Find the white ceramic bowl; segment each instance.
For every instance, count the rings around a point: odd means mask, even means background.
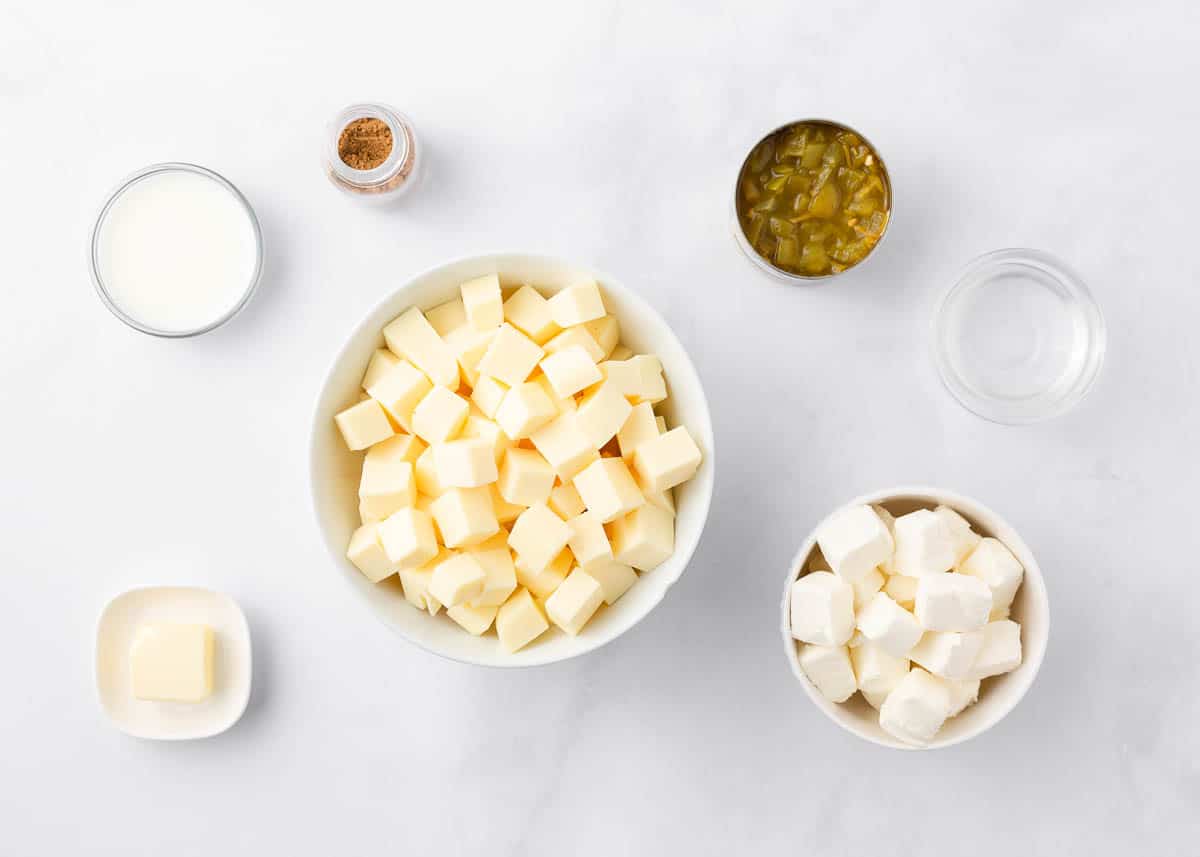
[[[318,524],[338,575],[373,612],[402,637],[431,652],[462,662],[499,667],[535,666],[559,661],[587,653],[618,637],[647,615],[684,571],[698,543],[708,515],[714,480],[714,444],[708,405],[696,370],[666,321],[640,297],[608,275],[553,258],[521,254],[497,254],[460,259],[418,275],[380,302],[351,332],[327,374],[317,402],[310,442],[311,489]],[[460,283],[495,271],[506,288],[528,282],[547,295],[587,275],[599,281],[607,309],[620,320],[621,341],[639,353],[655,353],[662,361],[670,395],[662,410],[671,426],[686,425],[705,457],[694,479],[674,489],[677,508],[675,552],[665,563],[645,574],[618,602],[602,609],[576,638],[553,628],[524,649],[512,654],[501,651],[494,634],[474,638],[442,615],[434,618],[413,608],[404,599],[397,577],[373,585],[344,557],[349,538],[358,525],[357,490],[363,455],[349,452],[334,425],[334,414],[357,401],[361,378],[373,350],[383,346],[382,327],[410,306],[430,308],[458,296]]]
[[[853,734],[877,744],[898,749],[936,749],[964,742],[985,732],[1005,717],[1020,701],[1034,681],[1044,657],[1050,625],[1048,598],[1042,575],[1033,554],[1013,528],[995,513],[976,501],[944,490],[922,486],[904,486],[860,496],[844,505],[880,504],[897,516],[919,509],[945,505],[962,514],[979,534],[996,538],[1009,548],[1024,567],[1024,579],[1012,606],[1010,617],[1021,625],[1022,663],[1015,671],[983,681],[978,702],[948,721],[926,747],[914,747],[894,738],[880,727],[877,712],[858,693],[845,703],[832,703],[821,694],[803,672],[798,659],[797,641],[790,635],[789,596],[791,584],[799,577],[816,545],[815,529],[807,538],[794,558],[785,583],[781,607],[781,630],[785,653],[794,674],[809,697],[829,718]]]

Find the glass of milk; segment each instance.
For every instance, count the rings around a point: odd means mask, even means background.
[[[148,167],[127,178],[108,199],[96,221],[91,240],[91,271],[99,296],[119,320],[142,332],[166,338],[190,337],[210,331],[234,317],[251,298],[260,280],[263,261],[262,233],[252,207],[235,186],[212,170],[186,163],[166,163]]]

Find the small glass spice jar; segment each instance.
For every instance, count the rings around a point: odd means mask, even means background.
[[[419,174],[420,156],[417,138],[411,120],[402,113],[386,105],[377,103],[362,103],[349,106],[340,112],[328,126],[325,153],[326,172],[332,182],[347,193],[380,200],[392,200],[402,195],[414,186]]]

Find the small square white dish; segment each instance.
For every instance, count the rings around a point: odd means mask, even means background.
[[[158,586],[133,588],[118,595],[104,608],[97,626],[95,676],[100,705],[117,728],[134,737],[157,740],[182,740],[211,737],[227,730],[238,721],[248,705],[251,690],[252,662],[250,634],[245,615],[236,602],[227,595],[197,587]],[[199,623],[212,627],[216,639],[212,694],[200,703],[161,702],[138,699],[133,695],[130,667],[131,644],[140,626],[152,622]]]

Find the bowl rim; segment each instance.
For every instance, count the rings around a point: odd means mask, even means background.
[[[785,653],[793,674],[810,700],[833,722],[857,737],[879,746],[906,751],[918,751],[944,749],[973,739],[991,729],[1015,709],[1034,683],[1044,660],[1050,632],[1050,606],[1044,579],[1035,556],[1013,525],[986,505],[965,495],[924,484],[905,484],[899,486],[867,492],[837,506],[814,527],[791,560],[784,584],[780,607],[780,630]],[[1021,587],[1029,586],[1035,603],[1039,603],[1045,618],[1044,630],[1033,640],[1022,634],[1022,663],[1012,674],[1020,673],[1021,679],[1011,693],[1006,705],[971,731],[949,738],[935,739],[923,746],[912,745],[863,730],[842,709],[842,703],[831,702],[817,691],[800,666],[795,639],[791,635],[789,608],[790,585],[799,577],[804,563],[816,545],[816,533],[833,515],[849,507],[885,503],[902,499],[930,499],[987,523],[990,530],[1005,528],[1013,538],[1003,540],[1006,546],[1023,557],[1024,575]]]
[[[536,668],[577,658],[602,648],[630,631],[658,607],[683,575],[700,544],[707,526],[716,479],[716,446],[709,403],[700,376],[689,354],[665,317],[638,293],[604,271],[589,264],[573,262],[559,256],[539,253],[502,251],[470,254],[453,258],[420,270],[373,303],[343,338],[330,359],[315,396],[308,438],[309,502],[322,543],[336,566],[346,563],[342,550],[330,542],[317,501],[317,464],[320,454],[319,443],[321,403],[327,388],[345,353],[364,331],[370,319],[397,297],[425,279],[457,266],[484,263],[502,268],[506,261],[565,268],[589,273],[605,288],[611,289],[660,322],[677,347],[686,373],[699,398],[705,436],[708,440],[704,465],[711,474],[699,498],[699,514],[695,537],[682,546],[677,539],[673,558],[679,557],[679,572],[645,608],[623,627],[604,637],[561,655],[527,658],[519,662],[488,661],[452,654],[408,634],[391,622],[372,604],[365,605],[378,621],[406,642],[424,651],[447,660],[469,665],[502,670]],[[371,601],[361,594],[354,597]]]

